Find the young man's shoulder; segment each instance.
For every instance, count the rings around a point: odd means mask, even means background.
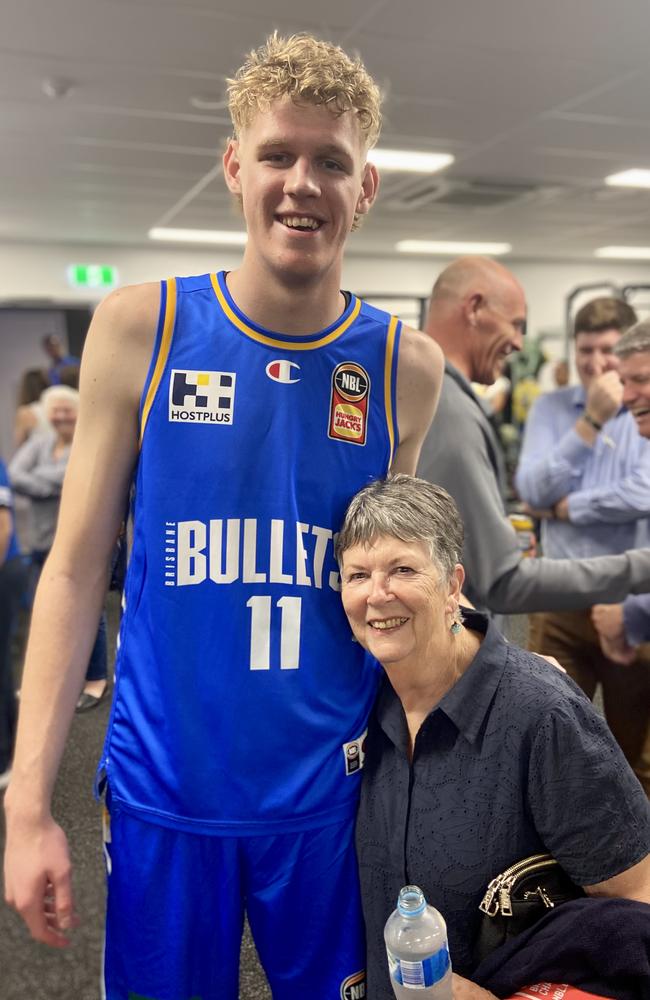
[[[84,356],[98,356],[108,361],[107,353],[115,355],[150,353],[154,343],[158,322],[161,300],[160,285],[157,281],[125,286],[115,290],[102,300],[95,311],[86,342]]]
[[[116,405],[123,405],[125,397],[136,406],[142,389],[154,346],[160,310],[160,283],[152,282],[121,287],[110,293],[99,305],[95,311],[85,343],[81,369],[80,389],[83,403],[100,395],[105,403],[112,396]]]
[[[118,322],[121,327],[137,328],[142,322],[149,322],[152,317],[157,321],[160,304],[160,282],[146,282],[121,287],[113,291],[102,300],[95,311],[95,317],[101,319],[109,319],[114,322]]]
[[[430,337],[422,331],[403,324],[399,353],[400,365],[403,371],[408,371],[424,385],[439,386],[441,382],[444,366],[444,357],[438,344]]]

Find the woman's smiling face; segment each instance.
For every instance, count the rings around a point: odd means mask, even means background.
[[[429,650],[437,648],[448,634],[454,603],[450,598],[458,593],[457,575],[445,586],[440,570],[431,559],[428,545],[422,541],[404,541],[384,534],[368,545],[354,545],[343,553],[341,569],[343,605],[356,639],[384,665],[396,663],[410,657],[426,657]]]

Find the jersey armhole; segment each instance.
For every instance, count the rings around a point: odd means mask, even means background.
[[[176,314],[176,278],[170,278],[161,282],[161,295],[159,317],[151,362],[143,390],[140,409],[140,446],[143,439],[147,421],[161,381],[169,353],[174,330]]]
[[[397,378],[399,347],[402,325],[396,317],[391,317],[387,332],[384,371],[384,400],[389,446],[388,472],[392,465],[394,455],[399,445],[399,430],[397,420]]]

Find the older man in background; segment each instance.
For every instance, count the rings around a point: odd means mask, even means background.
[[[506,517],[503,495],[506,480],[499,444],[481,403],[470,386],[472,381],[490,385],[500,375],[506,357],[523,346],[527,312],[524,291],[515,276],[500,264],[482,257],[462,257],[451,264],[439,275],[432,292],[426,331],[441,347],[446,358],[443,386],[435,425],[424,440],[417,475],[444,487],[457,501],[465,526],[464,564],[467,577],[465,591],[474,604],[494,612],[513,613],[549,609],[589,607],[597,602],[623,600],[628,582],[634,592],[644,592],[649,554],[647,550],[591,559],[561,560],[522,558],[515,531]]]
[[[598,633],[602,650],[614,662],[626,665],[633,663],[638,655],[638,648],[641,644],[650,642],[650,595],[641,597],[629,597],[623,604],[597,605],[592,610],[592,619]],[[619,362],[619,376],[623,389],[622,400],[636,422],[639,433],[645,438],[650,438],[650,321],[644,321],[636,325],[623,335],[614,350]],[[646,670],[647,681],[650,688],[650,670]],[[650,702],[650,690],[646,695],[646,703]],[[650,496],[648,502],[650,510]]]

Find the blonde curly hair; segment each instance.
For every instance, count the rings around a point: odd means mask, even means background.
[[[296,103],[302,102],[328,106],[336,116],[351,111],[356,115],[367,149],[375,145],[381,129],[381,94],[379,88],[367,71],[359,58],[351,58],[339,47],[304,33],[295,34],[287,38],[281,37],[276,31],[258,48],[250,52],[246,60],[233,78],[227,80],[230,113],[236,139],[260,110],[266,111],[273,102],[287,95]]]

